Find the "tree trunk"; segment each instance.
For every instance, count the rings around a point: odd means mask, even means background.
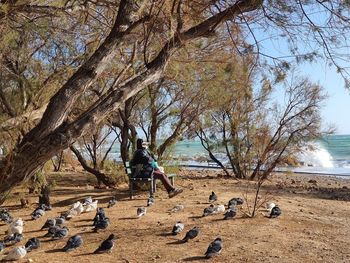
[[[50,200],[50,196],[51,190],[49,186],[47,185],[41,187],[41,192],[39,196],[39,205],[42,204],[44,204],[48,206],[51,206]]]
[[[74,146],[70,146],[70,148],[76,156],[78,160],[84,169],[95,176],[97,180],[99,185],[102,183],[110,187],[115,187],[115,183],[113,179],[109,177],[100,171],[89,166],[84,158],[81,154]]]

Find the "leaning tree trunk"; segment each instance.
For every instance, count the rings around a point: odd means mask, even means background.
[[[136,27],[150,18],[145,17],[133,23],[125,30],[125,21],[131,14],[127,8],[128,0],[121,0],[116,20],[110,33],[101,45],[94,53],[67,81],[50,100],[41,120],[32,130],[25,135],[21,142],[6,157],[0,168],[0,205],[4,202],[11,190],[17,185],[31,178],[39,168],[60,151],[68,148],[81,136],[115,110],[119,109],[124,102],[152,83],[160,79],[172,53],[186,42],[211,35],[219,25],[226,21],[244,13],[258,9],[263,1],[253,0],[239,1],[222,11],[210,17],[185,31],[181,31],[181,27],[164,45],[158,54],[141,72],[137,73],[130,79],[101,97],[87,110],[74,120],[68,123],[68,117],[72,110],[76,101],[85,90],[90,87],[105,69],[113,58],[119,44],[125,41],[125,37]]]
[[[73,147],[75,146],[71,146],[70,148],[76,156],[78,160],[84,169],[95,176],[98,182],[98,185],[101,185],[101,183],[105,184],[107,186],[111,187],[115,187],[115,181],[102,172],[89,166],[84,158],[77,148]]]
[[[51,189],[49,185],[47,184],[41,187],[41,191],[39,195],[39,205],[41,204],[45,204],[47,206],[51,206],[50,199]]]

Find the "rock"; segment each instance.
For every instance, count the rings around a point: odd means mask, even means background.
[[[311,179],[307,182],[315,185],[317,184],[317,181],[313,179]]]
[[[294,179],[291,179],[291,184],[295,184],[296,183]]]
[[[342,189],[348,189],[348,187],[347,186],[343,186]]]

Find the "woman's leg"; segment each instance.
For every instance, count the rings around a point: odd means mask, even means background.
[[[168,193],[176,189],[172,186],[170,181],[168,177],[163,173],[158,170],[155,170],[153,173],[154,179],[160,179],[163,184],[165,188]]]

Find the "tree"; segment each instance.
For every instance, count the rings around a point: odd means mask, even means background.
[[[74,29],[74,24],[85,33],[84,38],[78,38],[74,45],[80,55],[78,64],[72,59],[71,76],[62,79],[63,85],[57,84],[42,117],[37,125],[24,134],[14,148],[10,150],[2,164],[0,175],[0,202],[2,202],[13,187],[23,181],[32,177],[38,168],[60,151],[67,148],[91,128],[120,107],[127,100],[149,85],[159,80],[162,76],[171,56],[188,42],[207,37],[215,37],[215,32],[220,26],[233,24],[249,31],[262,24],[273,25],[274,30],[281,29],[288,34],[291,44],[295,44],[298,37],[313,37],[317,42],[314,49],[322,46],[326,56],[337,66],[340,72],[345,75],[342,67],[338,64],[336,54],[332,51],[339,51],[346,38],[341,41],[333,41],[334,35],[342,30],[344,36],[348,33],[347,18],[348,3],[341,1],[293,1],[287,4],[280,1],[247,0],[231,1],[141,1],[122,0],[98,2],[80,1],[64,1],[53,1],[46,5],[35,4],[31,1],[0,1],[1,9],[0,18],[2,22],[9,18],[16,23],[22,16],[18,15],[24,12],[27,25],[35,25],[39,21],[32,22],[33,18],[43,17],[55,22],[64,20]],[[113,62],[123,68],[119,72],[121,76],[116,83],[110,82],[111,87],[76,117],[71,115],[75,102],[88,91],[95,82],[106,73]],[[321,27],[321,23],[317,24],[309,12],[319,8],[330,16],[326,27]],[[253,45],[245,45],[244,49],[237,46],[240,51],[263,54]],[[89,42],[89,34],[101,36]],[[143,57],[142,63],[133,56]],[[13,32],[10,26],[6,37]],[[36,26],[32,32],[36,33],[40,29]],[[108,8],[114,4],[119,9]],[[299,34],[302,29],[305,35]],[[69,14],[65,18],[62,14]],[[293,53],[300,56],[298,52]],[[110,28],[109,33],[105,32]]]

